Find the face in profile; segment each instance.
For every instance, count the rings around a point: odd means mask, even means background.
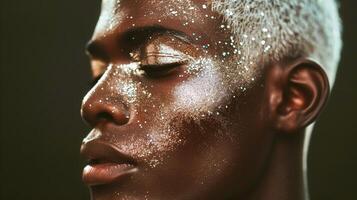
[[[82,108],[82,116],[93,129],[83,141],[81,152],[88,162],[83,173],[84,182],[89,185],[93,199],[222,199],[242,196],[251,188],[261,174],[272,142],[272,134],[266,131],[269,123],[264,117],[266,107],[264,71],[252,63],[247,56],[241,53],[246,47],[244,41],[238,41],[220,15],[212,11],[210,3],[202,0],[163,1],[155,0],[105,0],[102,4],[102,11],[92,39],[88,45],[93,75],[97,82],[84,98]],[[264,41],[263,49],[267,50],[269,46]]]

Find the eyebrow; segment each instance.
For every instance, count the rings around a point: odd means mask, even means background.
[[[184,42],[191,44],[195,44],[196,42],[191,36],[182,31],[181,31],[163,26],[157,24],[153,24],[155,25],[140,27],[132,28],[126,31],[123,37],[124,38],[128,38],[138,36],[145,37],[147,38],[151,36],[158,35],[169,35],[177,38],[183,41]]]
[[[122,46],[126,49],[134,48],[149,40],[150,37],[156,35],[167,35],[172,36],[179,39],[185,43],[194,45],[198,43],[189,35],[182,31],[170,28],[156,24],[153,25],[140,27],[131,28],[119,35],[117,42],[119,46]],[[99,40],[94,39],[89,41],[86,46],[86,51],[89,56],[106,60],[108,59],[107,53],[106,53],[104,48]],[[135,38],[135,40],[132,39]]]

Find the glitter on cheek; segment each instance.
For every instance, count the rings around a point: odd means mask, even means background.
[[[208,122],[210,123],[214,122],[220,127],[219,131],[211,130],[210,134],[203,137],[213,137],[219,139],[228,132],[225,131],[227,126],[224,115],[222,113],[230,107],[222,102],[227,94],[226,90],[222,84],[222,79],[221,74],[217,68],[216,62],[206,58],[202,58],[197,61],[187,66],[186,73],[192,76],[188,80],[184,81],[172,90],[173,102],[166,105],[162,104],[156,105],[158,112],[154,115],[152,120],[155,122],[155,126],[148,129],[145,136],[139,139],[133,139],[128,146],[137,157],[145,161],[150,168],[156,168],[164,164],[167,159],[175,155],[178,150],[184,148],[185,145],[189,145],[190,137],[198,137],[203,136],[207,127],[204,124]],[[194,122],[194,126],[199,128],[202,132],[193,131],[187,128],[186,123],[189,123],[191,128],[191,122]],[[204,140],[197,145],[206,145]]]
[[[220,84],[221,79],[219,74],[214,65],[213,61],[203,58],[187,66],[185,73],[192,75],[191,79],[181,84],[174,90],[173,94],[175,98],[175,103],[166,105],[153,98],[148,99],[147,95],[152,96],[148,89],[150,87],[143,84],[139,81],[134,81],[133,77],[137,76],[136,72],[137,68],[133,65],[128,65],[110,66],[107,73],[111,74],[110,78],[107,82],[111,83],[111,87],[117,88],[118,92],[127,99],[125,101],[133,105],[137,105],[144,109],[139,112],[144,116],[150,114],[151,119],[145,119],[154,121],[155,127],[147,126],[148,122],[143,119],[139,119],[134,123],[139,125],[139,130],[143,130],[144,136],[133,136],[120,145],[124,152],[129,152],[139,160],[142,160],[149,168],[155,168],[165,163],[166,159],[171,156],[173,152],[176,152],[178,148],[186,143],[186,136],[179,127],[183,127],[182,120],[189,118],[195,118],[200,119],[203,117],[191,111],[204,109],[208,116],[214,112],[206,109],[216,107],[215,102],[219,102],[220,97],[225,93]],[[179,115],[177,111],[184,111],[188,116]],[[200,91],[204,85],[203,91],[197,94],[192,91]],[[151,107],[157,112],[151,113]],[[186,96],[192,94],[194,96]]]
[[[155,130],[150,130],[147,136],[146,145],[145,143],[146,149],[144,152],[151,154],[152,155],[142,155],[146,158],[150,158],[147,163],[153,168],[156,167],[162,163],[168,156],[169,158],[170,153],[175,151],[176,150],[178,146],[183,144],[185,140],[183,139],[181,134],[169,128],[165,129],[165,125],[160,127],[160,132],[156,132]]]
[[[208,111],[214,109],[217,105],[227,93],[225,88],[221,85],[222,79],[219,72],[216,68],[212,60],[204,58],[188,66],[186,72],[191,74],[191,75],[195,74],[195,77],[191,79],[186,81],[177,87],[174,92],[173,96],[175,97],[176,109],[181,110],[192,112],[194,110],[204,111]]]
[[[132,141],[134,153],[138,158],[143,160],[149,168],[155,168],[165,163],[165,160],[170,157],[171,157],[172,153],[175,153],[179,147],[185,144],[186,140],[186,136],[181,130],[177,128],[177,116],[176,112],[172,112],[172,106],[161,103],[161,104],[155,106],[157,111],[155,115],[151,116],[154,126],[149,127],[145,132],[145,137],[141,137],[140,139]]]
[[[181,133],[168,125],[167,123],[155,123],[155,126],[141,132],[139,136],[137,135],[133,135],[118,146],[121,149],[125,152],[130,153],[136,160],[140,161],[141,165],[146,166],[149,168],[155,168],[164,163],[165,159],[169,157],[171,153],[178,149],[178,145],[179,146],[185,143],[185,139]],[[160,118],[154,121],[160,122]]]

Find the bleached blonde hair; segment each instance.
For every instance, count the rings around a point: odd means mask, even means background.
[[[237,41],[244,41],[243,48],[238,51],[252,58],[264,54],[267,59],[278,61],[287,57],[298,55],[302,55],[310,57],[320,63],[324,68],[332,85],[334,81],[340,56],[342,44],[341,37],[341,25],[339,16],[337,3],[333,0],[212,0],[212,9],[221,14],[232,31]]]

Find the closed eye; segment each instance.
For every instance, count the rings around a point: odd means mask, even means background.
[[[164,64],[146,65],[141,65],[140,70],[141,70],[145,73],[143,74],[149,78],[158,78],[168,76],[172,74],[177,70],[180,69],[178,68],[186,63],[184,62],[177,62],[173,63]]]

